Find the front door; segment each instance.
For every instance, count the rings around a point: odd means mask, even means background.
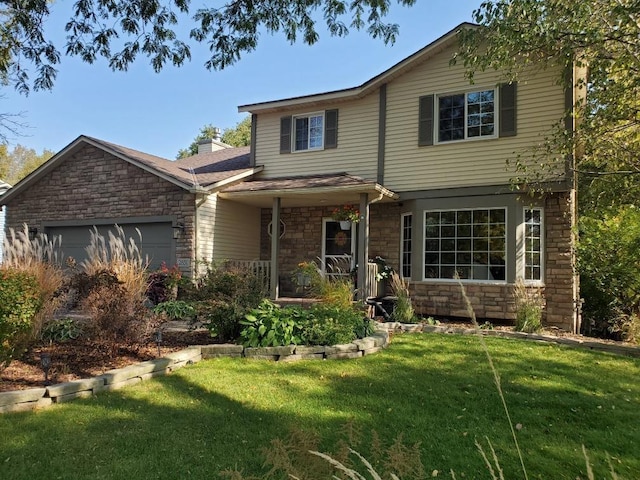
[[[356,227],[356,223],[350,223],[348,228],[344,229],[340,222],[329,219],[323,219],[323,226],[322,271],[328,275],[335,276],[348,276],[355,265]]]

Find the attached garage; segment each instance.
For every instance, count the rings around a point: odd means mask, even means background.
[[[171,267],[175,262],[175,243],[173,239],[172,221],[146,221],[142,219],[130,219],[129,223],[121,221],[105,220],[79,225],[45,226],[45,233],[51,238],[55,236],[61,236],[61,247],[63,255],[62,262],[66,261],[67,258],[72,257],[79,263],[87,258],[86,247],[90,244],[91,233],[95,228],[108,242],[110,232],[118,236],[115,224],[121,227],[127,239],[133,238],[140,249],[144,258],[148,258],[150,269],[154,270],[159,268],[163,262]]]

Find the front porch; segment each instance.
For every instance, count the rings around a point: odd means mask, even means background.
[[[303,296],[292,278],[300,262],[315,262],[322,270],[323,274],[354,275],[358,298],[362,300],[379,295],[376,277],[378,265],[367,260],[377,255],[384,257],[390,252],[397,257],[398,228],[392,227],[389,231],[376,225],[375,229],[371,228],[371,207],[375,204],[378,211],[383,206],[391,208],[389,218],[396,222],[397,195],[378,184],[345,174],[310,177],[294,177],[285,179],[255,180],[235,185],[220,193],[220,199],[260,208],[261,214],[259,263],[248,262],[246,266],[259,269],[262,275],[268,268],[270,295],[272,299]],[[342,205],[349,205],[358,211],[358,221],[345,228],[334,217],[334,210]],[[389,233],[389,238],[380,249],[379,237]],[[340,261],[339,271],[333,268]],[[395,258],[392,264],[397,265],[399,259]]]

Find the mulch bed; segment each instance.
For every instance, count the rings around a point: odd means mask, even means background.
[[[0,373],[0,392],[40,387],[45,385],[44,373],[40,361],[42,353],[50,354],[52,366],[49,371],[49,382],[53,384],[97,376],[109,370],[152,359],[158,358],[158,346],[154,343],[135,346],[120,345],[113,351],[105,346],[84,340],[76,340],[63,343],[39,344],[32,348],[19,360],[14,360],[9,367]],[[164,332],[160,350],[160,357],[174,351],[180,350],[190,345],[203,345],[216,343],[207,330],[187,331]]]

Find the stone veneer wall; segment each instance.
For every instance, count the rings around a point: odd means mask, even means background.
[[[285,224],[285,234],[280,241],[279,269],[280,273],[280,293],[284,296],[295,296],[300,295],[291,279],[292,274],[300,261],[318,261],[322,254],[322,219],[331,217],[331,213],[336,206],[326,206],[322,207],[311,207],[281,208],[281,219]],[[396,204],[373,204],[370,209],[370,238],[369,257],[372,258],[378,255],[386,259],[393,268],[397,268],[399,256],[399,239],[398,234],[400,222],[399,213],[401,208]],[[266,229],[271,221],[271,209],[263,209],[261,217],[261,260],[270,260],[271,241]]]
[[[546,231],[545,244],[546,248],[544,288],[529,287],[540,291],[546,304],[543,320],[546,324],[556,326],[568,331],[577,332],[580,327],[576,312],[578,281],[575,270],[574,239],[573,227],[575,222],[573,211],[573,193],[566,193],[548,195],[545,202],[545,227]],[[469,317],[460,287],[457,283],[413,282],[411,285],[412,299],[417,312],[424,315],[451,317]],[[515,316],[515,307],[513,297],[513,285],[494,285],[464,283],[465,290],[477,317],[481,319],[514,320]]]
[[[575,270],[574,239],[573,226],[575,222],[573,192],[550,194],[545,201],[546,254],[545,263],[545,288],[529,287],[540,291],[546,301],[545,322],[568,331],[578,332],[580,320],[576,318],[577,280]],[[281,239],[280,271],[281,295],[296,295],[290,276],[299,262],[314,260],[321,256],[322,228],[322,218],[331,216],[332,207],[283,208],[280,215],[286,226],[285,236]],[[370,211],[370,232],[369,257],[382,256],[396,271],[399,266],[401,205],[397,203],[372,204]],[[411,282],[412,300],[418,314],[446,317],[469,317],[459,285],[453,282]],[[465,290],[478,319],[512,320],[516,317],[512,284],[493,284],[465,283]],[[271,219],[271,209],[262,209],[261,259],[270,260],[270,240],[267,234],[267,226]]]
[[[185,224],[185,234],[177,240],[176,256],[189,258],[193,249],[194,219],[194,195],[148,172],[92,146],[87,145],[17,197],[8,205],[6,221],[7,228],[21,229],[23,223],[37,227],[42,231],[42,223],[68,220],[79,221],[97,219],[175,215],[177,221]]]

